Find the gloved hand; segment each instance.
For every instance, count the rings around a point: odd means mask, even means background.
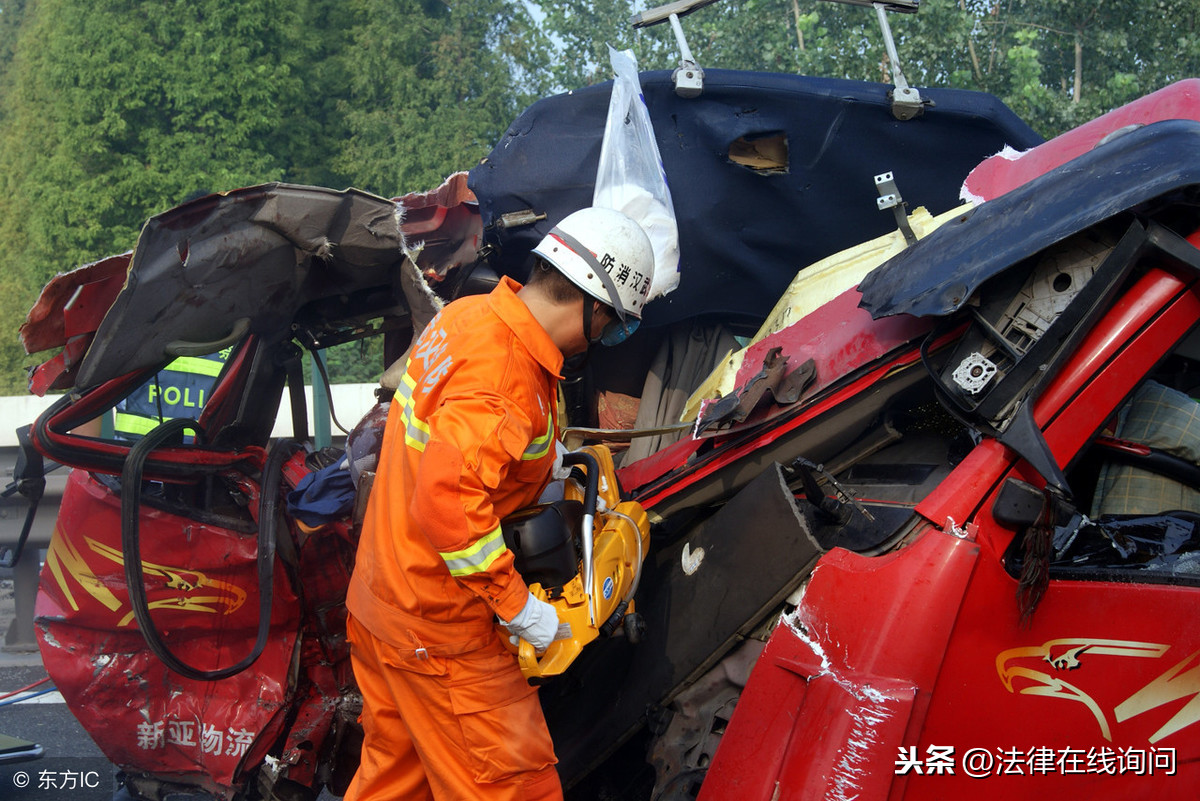
[[[555,439],[555,446],[556,450],[551,472],[552,479],[557,480],[563,480],[570,477],[571,467],[563,465],[563,456],[570,452],[561,441]]]
[[[556,611],[552,605],[540,600],[530,593],[523,609],[510,621],[500,621],[512,635],[525,639],[533,645],[536,652],[544,652],[555,639],[559,625]]]

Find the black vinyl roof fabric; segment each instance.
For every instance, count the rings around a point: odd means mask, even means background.
[[[874,175],[891,171],[910,210],[921,205],[936,214],[958,206],[961,182],[976,164],[1007,146],[1023,151],[1043,140],[993,95],[955,90],[921,89],[922,96],[934,102],[920,117],[902,123],[891,116],[887,85],[782,74],[713,70],[706,70],[704,93],[689,100],[675,95],[669,71],[641,73],[641,81],[680,224],[680,287],[647,307],[646,325],[660,325],[707,314],[758,321],[765,317],[798,270],[826,256],[896,229],[893,213],[877,209]],[[470,184],[479,200],[487,243],[497,248],[490,261],[498,272],[521,279],[527,275],[529,251],[563,216],[590,204],[611,88],[608,83],[538,101],[513,123],[489,156],[471,171]],[[787,138],[786,172],[760,172],[729,160],[730,143],[781,135]],[[535,225],[503,230],[493,225],[501,215],[528,209],[548,215]]]
[[[956,312],[987,279],[1057,242],[1124,211],[1200,183],[1200,123],[1186,120],[1168,120],[1147,125],[1117,138],[973,210],[971,214],[949,222],[875,269],[861,282],[862,305],[876,318],[903,313],[919,316],[944,316]]]

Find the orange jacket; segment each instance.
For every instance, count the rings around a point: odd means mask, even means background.
[[[557,423],[554,400],[563,358],[556,346],[515,293],[521,285],[507,278],[488,295],[463,298],[447,306],[425,329],[412,352],[402,382],[390,406],[379,463],[347,596],[348,611],[375,636],[400,648],[426,648],[429,653],[445,655],[473,650],[494,636],[494,614],[510,621],[525,605],[528,591],[501,536],[500,520],[537,502],[548,479],[554,458]]]

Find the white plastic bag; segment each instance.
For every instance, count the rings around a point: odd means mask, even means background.
[[[679,284],[679,258],[678,231],[669,188],[647,108],[641,91],[636,60],[631,50],[619,51],[609,46],[610,58],[615,76],[594,190],[593,206],[616,209],[640,223],[647,233],[654,249],[655,265],[649,298],[654,299],[674,290]]]

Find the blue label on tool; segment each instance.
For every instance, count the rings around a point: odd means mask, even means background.
[[[604,582],[602,587],[602,591],[604,599],[607,600],[612,597],[614,589],[614,583],[612,577],[607,577]]]

